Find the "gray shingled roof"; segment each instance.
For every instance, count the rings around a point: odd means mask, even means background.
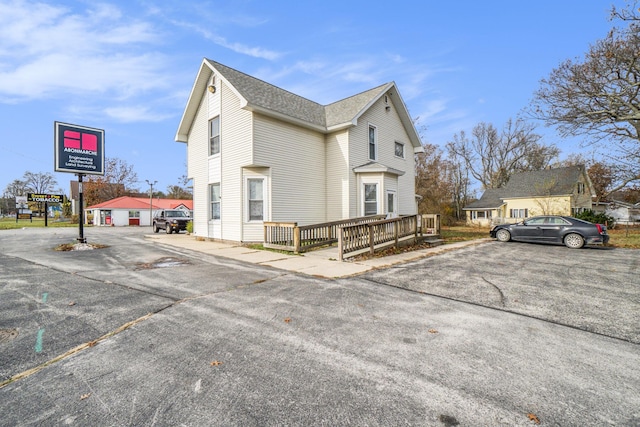
[[[565,195],[573,193],[574,187],[584,172],[584,166],[573,166],[553,169],[547,169],[536,171],[524,172],[512,175],[504,188],[503,198],[509,198],[539,196],[554,196]]]
[[[384,90],[388,84],[381,85],[372,89],[325,106],[309,100],[300,96],[209,59],[207,60],[240,94],[251,105],[280,113],[318,126],[327,127],[344,123],[351,121],[361,110]]]
[[[351,121],[359,113],[363,110],[365,106],[378,96],[389,84],[387,83],[358,94],[330,104],[325,107],[326,121],[326,126],[329,127]]]
[[[249,104],[260,107],[317,125],[326,127],[324,107],[319,104],[297,95],[214,61],[207,59],[207,61],[227,79],[232,86],[246,99]]]
[[[497,189],[486,189],[480,199],[467,205],[464,209],[468,210],[489,209],[494,209],[502,205],[504,199],[524,197],[545,196],[556,196],[567,195],[573,193],[574,187],[584,172],[584,166],[575,166],[518,173],[511,176],[508,182],[504,187]]]
[[[472,210],[487,209],[496,209],[504,204],[502,197],[503,189],[487,189],[482,195],[480,199],[467,205],[464,209],[467,210],[474,209]]]

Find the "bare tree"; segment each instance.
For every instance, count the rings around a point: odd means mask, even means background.
[[[192,193],[187,189],[179,185],[169,185],[167,188],[167,192],[166,194],[167,198],[178,199],[192,199]]]
[[[138,181],[138,177],[132,166],[124,160],[117,158],[105,158],[104,176],[90,176],[84,185],[84,197],[87,205],[92,205],[123,196],[136,191],[135,185]]]
[[[25,195],[28,191],[28,187],[26,181],[17,179],[16,179],[6,186],[4,193],[6,198],[10,198],[15,199],[16,196],[21,196]]]
[[[417,155],[416,172],[416,193],[422,197],[418,207],[420,213],[437,213],[445,217],[451,217],[453,213],[451,208],[453,197],[454,185],[452,179],[452,164],[447,160],[443,158],[442,150],[431,144],[423,144],[424,152]]]
[[[27,190],[30,192],[41,194],[52,192],[57,185],[57,182],[52,173],[33,173],[28,171],[24,173],[23,179],[26,184]],[[44,202],[36,202],[39,212],[42,214],[44,206]]]
[[[626,24],[625,28],[613,28],[606,38],[595,42],[583,58],[565,61],[552,71],[549,77],[542,80],[530,108],[534,116],[545,121],[547,125],[556,127],[562,136],[587,136],[587,143],[595,146],[615,162],[622,175],[616,187],[621,188],[631,182],[640,180],[640,97],[640,18],[636,11],[636,1],[624,10],[612,9],[612,19],[620,20]]]
[[[535,132],[535,126],[522,120],[513,121],[509,119],[500,133],[492,124],[480,123],[475,126],[472,132],[472,138],[468,139],[464,131],[454,135],[453,140],[448,143],[447,147],[451,153],[463,161],[471,176],[482,184],[483,188],[500,188],[508,181],[511,174],[518,172],[544,169],[559,153],[559,149],[553,145],[544,145],[540,143],[541,136]]]

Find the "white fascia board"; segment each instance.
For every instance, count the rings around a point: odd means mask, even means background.
[[[200,102],[212,72],[206,60],[203,61],[197,74],[188,99],[175,137],[175,142],[187,142],[188,136]]]
[[[266,116],[275,118],[280,120],[323,133],[327,133],[327,128],[323,126],[312,124],[303,120],[292,117],[288,115],[271,110],[261,107],[246,103],[243,108],[249,111],[259,113]]]

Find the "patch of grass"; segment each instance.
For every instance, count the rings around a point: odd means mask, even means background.
[[[290,255],[295,255],[304,256],[301,254],[297,254],[291,251],[281,250],[280,249],[266,248],[261,244],[255,243],[257,244],[244,244],[245,247],[256,250],[261,250]]]
[[[445,244],[466,241],[475,240],[489,237],[489,229],[487,228],[472,227],[466,226],[443,226],[441,229],[441,235]]]
[[[614,229],[610,229],[607,231],[610,236],[609,245],[622,248],[640,249],[640,227],[628,227],[623,225],[619,225]]]
[[[442,227],[441,234],[446,243],[450,243],[480,239],[489,237],[489,228],[485,228],[464,226],[451,226],[447,227]],[[608,233],[610,236],[609,246],[624,248],[640,249],[640,227],[627,227],[623,225],[619,225],[614,229],[609,229]]]
[[[17,223],[15,218],[0,218],[0,230],[19,229],[27,227],[30,228],[45,228],[44,218],[34,217],[32,221],[26,220],[18,220]],[[74,224],[69,221],[58,221],[54,219],[49,218],[47,222],[47,227],[59,228],[62,227],[78,227],[78,223]]]

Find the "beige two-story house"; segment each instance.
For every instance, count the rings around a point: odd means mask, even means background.
[[[592,198],[596,196],[591,181],[583,165],[518,173],[511,176],[507,184],[503,188],[485,190],[481,198],[465,207],[468,224],[485,225],[508,222],[516,222],[529,217],[539,215],[571,215],[592,208]]]
[[[176,141],[186,143],[188,175],[193,181],[194,207],[194,233],[198,236],[231,241],[252,242],[264,241],[264,221],[297,222],[300,226],[376,214],[393,216],[417,213],[415,189],[415,153],[422,152],[421,142],[395,83],[387,83],[328,105],[322,105],[209,59],[203,59],[177,131]]]

